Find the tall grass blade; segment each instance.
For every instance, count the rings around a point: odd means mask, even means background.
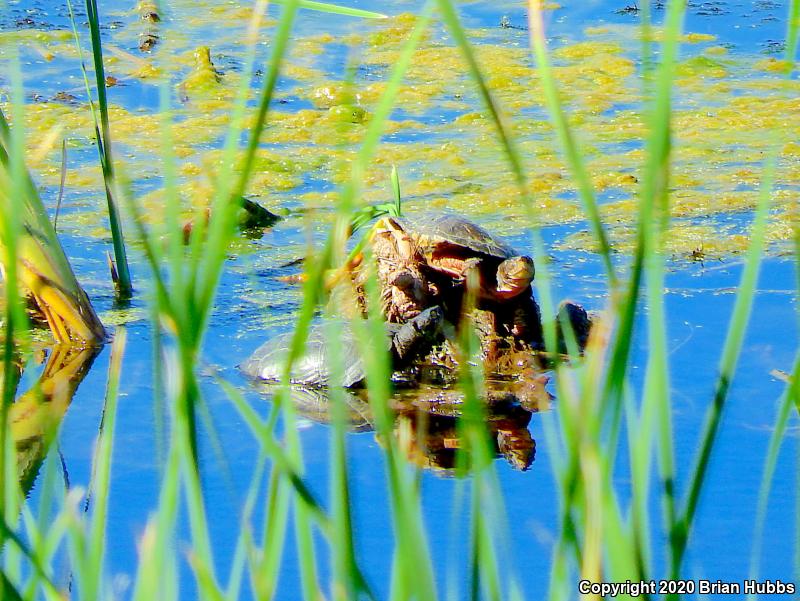
[[[66,139],[62,139],[61,166],[61,172],[59,189],[53,221],[53,228],[57,233],[58,225],[58,219],[61,209],[64,191],[67,172],[67,158]]]
[[[398,216],[402,214],[402,208],[401,203],[402,199],[399,176],[397,169],[393,164],[391,174],[391,181],[396,215]]]
[[[225,598],[230,599],[238,599],[241,595],[245,571],[247,567],[247,555],[255,548],[251,526],[251,522],[256,503],[262,491],[262,484],[267,464],[267,457],[262,451],[257,458],[253,477],[251,479],[240,520],[240,533],[238,537],[236,548],[234,552],[228,581],[225,591]]]
[[[358,583],[355,567],[355,552],[353,539],[349,477],[348,476],[346,438],[346,391],[336,386],[329,388],[332,423],[331,434],[331,451],[330,471],[331,475],[330,494],[332,510],[332,534],[331,547],[333,551],[333,577],[331,597],[335,599],[353,599],[357,597]],[[333,382],[341,382],[345,369],[342,357],[337,353],[330,353],[330,371]],[[329,320],[326,332],[328,343],[332,348],[341,338],[341,325]]]
[[[393,432],[394,417],[388,407],[391,394],[391,361],[384,342],[386,334],[383,316],[381,310],[379,287],[375,270],[370,268],[365,286],[368,311],[368,320],[354,319],[352,323],[366,370],[370,406],[375,423],[376,433],[384,443],[395,545],[395,557],[392,592],[393,598],[413,596],[421,600],[431,600],[436,598],[435,578],[421,510],[415,471],[408,466],[402,455]],[[371,266],[375,264],[368,252],[364,262]]]
[[[377,279],[374,270],[370,270],[365,284],[369,317],[365,325],[359,318],[353,321],[352,326],[365,364],[370,405],[375,422],[376,433],[384,442],[394,532],[396,544],[392,578],[392,598],[406,598],[413,594],[419,599],[435,599],[436,592],[427,543],[423,528],[418,495],[413,478],[395,446],[392,424],[393,419],[388,410],[390,371],[389,355],[384,351],[385,328],[381,314]],[[420,14],[393,67],[385,90],[374,111],[352,167],[350,181],[341,191],[338,206],[339,218],[323,258],[337,264],[343,248],[352,213],[359,202],[363,176],[380,140],[385,124],[392,111],[404,77],[414,53],[429,25],[433,8],[432,2],[427,2]],[[399,184],[392,184],[395,189],[395,212],[399,201]],[[369,249],[365,249],[364,265],[372,265]]]
[[[351,186],[358,184],[377,148],[384,130],[384,125],[389,118],[394,107],[406,73],[411,63],[416,50],[429,27],[434,6],[432,0],[428,0],[425,4],[417,17],[414,27],[402,48],[389,76],[385,89],[379,101],[367,126],[367,130],[358,149],[357,159],[354,163],[351,181]],[[346,195],[349,191],[345,191],[345,197],[341,202],[347,201]]]
[[[637,226],[638,237],[625,298],[619,309],[619,326],[616,333],[611,365],[605,386],[606,394],[611,400],[614,408],[612,422],[617,423],[621,409],[621,395],[628,368],[634,321],[638,305],[644,266],[651,250],[648,236],[652,231],[652,219],[657,219],[663,229],[669,216],[667,195],[669,176],[669,160],[671,149],[671,116],[672,88],[686,1],[674,0],[668,4],[665,19],[665,29],[660,62],[655,82],[655,97],[648,118],[650,132],[647,143],[647,156],[640,195],[639,214]]]
[[[615,293],[617,285],[617,277],[611,258],[611,247],[602,222],[592,184],[584,161],[565,113],[553,73],[548,54],[542,16],[543,0],[529,0],[528,7],[530,39],[536,59],[540,79],[544,90],[549,112],[578,189],[585,213],[590,225],[602,259],[610,289]]]
[[[96,0],[86,0],[86,6],[90,29],[95,78],[102,129],[102,136],[98,135],[97,139],[105,185],[109,217],[109,224],[111,232],[118,277],[116,283],[118,296],[124,300],[132,296],[133,288],[128,263],[119,209],[113,194],[114,166],[111,147],[111,133],[108,114],[108,105],[103,60],[102,45],[99,26],[99,17]]]
[[[105,400],[93,469],[93,476],[90,488],[90,494],[92,499],[91,530],[89,546],[91,572],[83,582],[82,592],[88,599],[101,597],[105,595],[103,588],[104,564],[106,548],[106,536],[111,470],[112,453],[115,429],[119,386],[127,335],[126,330],[121,327],[116,330],[111,352]]]
[[[284,548],[290,501],[290,492],[288,483],[280,477],[277,471],[273,471],[269,480],[268,492],[265,499],[265,514],[263,534],[263,543],[260,560],[251,562],[251,575],[252,587],[261,598],[273,598],[278,579],[278,574],[283,558],[282,548]]]
[[[229,241],[235,229],[235,215],[250,178],[280,71],[281,65],[288,47],[291,33],[298,6],[297,0],[287,0],[274,37],[270,64],[264,79],[256,109],[255,120],[248,134],[248,140],[240,167],[240,174],[233,185],[228,182],[234,178],[232,172],[233,162],[241,131],[241,122],[249,95],[248,78],[243,78],[234,109],[232,122],[226,138],[222,170],[217,181],[207,241],[203,252],[198,253],[191,280],[196,293],[191,304],[195,307],[197,323],[201,325],[200,332],[204,329],[216,290]],[[266,7],[264,2],[254,12],[248,33],[249,51],[245,73],[252,73],[260,20]],[[200,240],[199,232],[194,241]]]
[[[780,401],[774,429],[770,437],[769,447],[767,452],[759,493],[753,537],[753,548],[751,554],[749,579],[758,580],[758,576],[763,545],[763,534],[766,517],[771,486],[781,445],[783,441],[792,409],[795,404],[800,408],[800,356],[795,361],[790,383]],[[747,598],[751,600],[756,598],[756,594],[749,594]]]
[[[673,551],[672,575],[678,574],[703,486],[713,447],[717,436],[722,413],[741,350],[753,303],[758,275],[765,244],[765,231],[776,169],[776,153],[771,153],[767,160],[761,186],[761,192],[750,235],[750,242],[736,300],[720,362],[720,372],[714,392],[712,404],[708,410],[699,448],[689,482],[684,508],[671,536]]]
[[[447,26],[455,42],[467,64],[470,76],[495,127],[500,140],[501,147],[505,152],[520,190],[523,194],[523,198],[527,198],[529,194],[526,183],[523,163],[511,137],[499,107],[490,91],[466,34],[451,0],[437,0],[442,19]]]
[[[741,351],[754,300],[759,271],[766,243],[766,230],[778,164],[782,138],[780,132],[772,131],[772,147],[766,157],[759,190],[759,198],[750,232],[750,241],[745,257],[745,263],[733,312],[726,337],[720,362],[720,373],[715,389],[712,404],[708,411],[699,449],[691,475],[683,511],[671,534],[672,552],[671,570],[673,575],[677,575],[685,552],[712,451],[718,432],[722,412]],[[786,39],[792,43],[786,47],[786,63],[794,65],[797,42],[797,30],[800,26],[797,17],[800,12],[797,0],[793,0],[790,9],[790,21]]]
[[[554,351],[557,347],[553,303],[550,283],[549,260],[540,236],[538,228],[539,221],[527,179],[524,163],[497,104],[489,88],[451,0],[436,0],[442,17],[467,64],[470,75],[497,134],[500,146],[504,153],[511,171],[531,229],[531,237],[537,269],[536,289],[539,293],[541,302],[545,347]]]
[[[6,546],[13,545],[29,562],[31,567],[37,574],[49,599],[63,599],[63,593],[59,591],[49,573],[46,564],[39,555],[37,549],[29,547],[26,541],[21,538],[9,525],[4,517],[0,523],[0,538],[5,542]]]
[[[18,268],[18,246],[22,231],[22,224],[20,218],[23,200],[22,192],[27,184],[24,169],[24,142],[21,128],[17,127],[14,132],[10,132],[4,115],[0,110],[0,157],[2,164],[0,171],[0,199],[3,217],[0,222],[0,266],[5,283],[4,294],[5,337],[3,343],[2,397],[0,407],[0,489],[0,516],[4,524],[14,519],[12,507],[6,500],[17,493],[15,480],[5,478],[16,461],[9,434],[9,415],[21,374],[21,368],[16,367],[18,342],[24,342],[28,327],[27,318],[22,305]],[[22,77],[16,52],[12,50],[12,61],[10,72],[11,93],[13,117],[17,123],[21,123],[23,97]],[[0,543],[5,547],[6,536],[4,531],[0,531]]]
[[[294,489],[295,494],[301,498],[315,514],[316,518],[324,530],[330,528],[329,519],[323,508],[307,485],[289,457],[276,438],[271,428],[261,420],[239,391],[229,383],[219,378],[217,381],[233,404],[261,446],[263,452],[273,461],[273,470],[283,475],[291,484]]]
[[[114,193],[115,187],[115,171],[111,147],[111,133],[108,112],[108,105],[98,11],[96,0],[86,0],[85,4],[89,23],[98,107],[100,116],[98,121],[84,60],[82,50],[72,7],[71,0],[67,0],[68,7],[85,83],[89,105],[94,121],[99,158],[103,175],[111,234],[118,277],[115,282],[118,298],[125,301],[132,296],[133,290],[127,257],[119,209]]]
[[[656,435],[666,529],[670,530],[675,521],[674,457],[664,295],[664,258],[663,239],[669,220],[669,165],[671,153],[671,95],[684,7],[676,1],[669,9],[666,19],[666,31],[660,67],[655,76],[656,96],[649,119],[651,129],[640,200],[639,236],[633,269],[637,272],[642,268],[646,275],[646,296],[648,308],[647,328],[649,348],[641,413],[634,431],[638,433],[632,446],[631,464],[635,491],[632,507],[632,523],[642,579],[646,578],[649,546],[649,500],[651,453],[654,427],[658,425]],[[643,88],[645,102],[650,102],[650,15],[648,6],[642,20],[641,31],[645,64]],[[626,324],[630,323],[639,296],[631,285],[624,319]]]
[[[612,295],[612,310],[618,299],[616,293],[617,282],[610,254],[610,247],[601,221],[589,178],[564,112],[548,57],[542,15],[542,2],[531,0],[528,4],[530,39],[532,49],[536,57],[541,81],[545,92],[549,111],[575,179],[603,261]],[[597,507],[600,498],[606,497],[606,506],[617,507],[609,492],[600,492],[602,479],[594,481],[595,499],[582,501],[575,495],[585,460],[577,451],[582,429],[591,437],[587,441],[591,448],[599,444],[598,434],[601,420],[593,420],[584,427],[577,420],[582,419],[561,408],[560,417],[566,438],[565,447],[570,458],[562,475],[562,538],[554,557],[554,568],[551,595],[558,597],[555,574],[567,569],[560,557],[568,546],[573,548],[583,569],[596,570],[600,550],[595,546],[593,551],[587,554],[587,545],[590,539],[597,544],[599,534],[590,529],[591,522],[584,527],[588,539],[580,542],[576,535],[576,522],[585,502],[591,507]],[[615,525],[613,537],[608,535],[605,546],[611,553],[609,559],[614,573],[627,577],[644,571],[641,566],[631,572],[630,560],[638,555],[631,552],[618,516],[608,524]],[[559,395],[566,403],[573,394],[560,384],[560,380],[568,375],[557,367],[559,380]],[[614,425],[617,419],[612,419],[608,447],[614,448],[618,427]],[[612,368],[608,371],[622,381],[624,371]],[[611,469],[613,461],[603,459],[604,471]],[[625,365],[625,357],[616,363]],[[586,390],[594,390],[591,382]],[[601,457],[606,454],[594,449]],[[568,342],[571,337],[566,327]],[[593,391],[583,396],[594,396]],[[598,413],[591,409],[593,416]]]

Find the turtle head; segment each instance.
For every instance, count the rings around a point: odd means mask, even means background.
[[[533,261],[529,256],[516,256],[505,260],[498,266],[497,273],[497,291],[508,297],[512,297],[523,292],[530,285],[534,278],[535,274],[535,269]]]

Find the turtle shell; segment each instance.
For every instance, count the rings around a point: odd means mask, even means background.
[[[353,387],[361,383],[365,377],[364,365],[354,334],[346,322],[341,322],[340,330],[336,346],[330,349],[327,343],[326,324],[318,323],[311,325],[303,354],[294,362],[290,376],[291,383],[310,386],[323,386],[331,384],[337,384],[344,387]],[[281,379],[294,332],[287,332],[270,339],[258,348],[239,368],[246,374],[254,378],[276,381]],[[342,382],[331,383],[330,364],[331,350],[336,353],[343,366]],[[391,349],[391,338],[386,336],[386,348]]]
[[[448,213],[425,213],[416,216],[397,219],[398,223],[410,234],[416,237],[417,241],[427,253],[439,246],[444,245],[460,247],[472,253],[482,254],[502,260],[513,257],[518,254],[511,246],[491,234],[486,230],[473,222],[459,215]]]

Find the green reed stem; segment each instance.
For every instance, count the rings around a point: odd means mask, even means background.
[[[714,392],[712,404],[708,411],[698,453],[695,460],[682,513],[674,526],[670,536],[672,553],[671,574],[677,579],[689,537],[712,451],[717,436],[722,413],[741,350],[753,303],[758,275],[765,244],[765,232],[775,174],[777,150],[768,157],[760,187],[760,196],[751,230],[745,265],[720,362],[720,373]]]
[[[176,570],[171,552],[174,542],[174,532],[180,494],[180,459],[177,442],[173,440],[168,453],[160,488],[157,515],[147,524],[141,543],[143,560],[139,564],[133,598],[136,601],[147,601],[158,597],[170,599],[169,592],[175,589]]]
[[[118,204],[114,196],[115,181],[115,173],[111,147],[111,134],[108,113],[108,105],[99,22],[99,17],[96,0],[86,0],[87,17],[89,22],[93,61],[100,117],[99,125],[87,78],[87,93],[95,125],[95,130],[101,167],[103,173],[110,227],[112,238],[118,278],[115,282],[118,297],[124,301],[132,296],[133,288],[128,263]],[[87,77],[79,39],[71,5],[68,0],[68,6],[85,79]]]
[[[331,450],[330,471],[331,475],[330,496],[332,507],[332,525],[333,535],[331,539],[333,574],[331,597],[335,599],[353,599],[357,597],[358,583],[352,527],[350,488],[347,463],[346,422],[347,392],[337,386],[333,386],[328,389],[331,405]],[[346,368],[341,355],[337,353],[330,353],[331,382],[341,382]],[[337,340],[341,340],[342,332],[341,324],[330,320],[326,326],[326,335],[330,349],[334,348]]]
[[[800,408],[800,354],[795,360],[789,383],[779,403],[775,424],[770,439],[769,446],[765,460],[762,478],[759,490],[758,501],[753,536],[753,547],[750,560],[749,578],[754,580],[758,579],[763,542],[763,536],[770,492],[778,457],[793,406]],[[756,594],[750,594],[746,597],[749,601],[756,598]]]
[[[276,87],[281,65],[290,41],[290,36],[298,7],[298,0],[287,0],[273,42],[271,61],[262,86],[256,110],[255,122],[250,131],[244,156],[240,165],[240,174],[231,188],[229,181],[233,178],[232,167],[241,129],[241,120],[243,116],[249,91],[248,78],[243,78],[226,143],[223,159],[223,170],[217,181],[218,185],[212,205],[212,213],[202,267],[198,265],[192,280],[197,282],[196,300],[192,303],[198,310],[201,323],[205,324],[217,287],[229,241],[235,228],[235,215],[251,175],[257,151],[260,145],[271,101]],[[252,44],[250,58],[245,73],[252,73],[252,58],[254,54],[257,31],[255,26],[251,32]],[[202,279],[197,279],[198,274],[202,274]]]
[[[781,132],[774,131],[772,147],[766,159],[759,188],[759,198],[750,232],[750,241],[745,257],[745,263],[733,312],[726,337],[720,362],[720,374],[716,385],[712,404],[708,411],[699,449],[689,482],[684,508],[671,533],[671,574],[677,578],[686,548],[712,451],[717,436],[722,413],[733,376],[737,366],[753,304],[760,266],[766,243],[766,230],[781,147]],[[797,45],[800,9],[798,0],[793,0],[790,9],[790,19],[787,34],[786,62],[794,65]]]
[[[252,514],[262,492],[262,484],[267,464],[267,458],[264,453],[260,452],[255,465],[254,474],[251,480],[240,521],[240,532],[234,553],[228,581],[225,591],[225,597],[229,599],[240,599],[244,575],[247,565],[247,556],[252,554],[255,548],[251,524]]]
[[[323,508],[305,482],[301,473],[297,471],[291,460],[276,438],[270,426],[262,421],[257,414],[247,402],[240,391],[224,380],[218,378],[217,382],[221,386],[260,445],[265,454],[272,460],[274,471],[283,475],[292,486],[296,495],[300,497],[314,514],[320,526],[325,530],[330,529],[330,521]]]
[[[6,520],[2,519],[0,523],[0,537],[5,543],[4,548],[13,545],[29,562],[31,567],[37,574],[39,579],[42,583],[46,594],[50,599],[63,599],[63,596],[56,586],[51,576],[48,572],[47,565],[42,559],[36,548],[31,547],[11,528]]]
[[[15,461],[15,457],[7,452],[9,445],[9,424],[8,420],[9,410],[13,403],[20,375],[14,364],[17,355],[14,340],[16,332],[17,312],[13,307],[18,301],[18,285],[15,271],[16,257],[13,249],[15,245],[6,244],[4,250],[6,264],[12,267],[4,272],[6,300],[5,307],[5,338],[3,342],[3,357],[2,402],[0,406],[0,469],[5,475],[7,463]],[[0,481],[0,516],[5,520],[6,512],[6,505],[5,501],[9,484],[4,476]],[[5,544],[5,535],[0,532],[0,547]],[[8,230],[3,237],[8,239]],[[7,222],[5,228],[10,229]]]
[[[396,546],[391,589],[393,599],[415,595],[419,599],[435,599],[436,591],[419,503],[419,492],[414,483],[414,471],[410,473],[397,448],[392,430],[392,416],[388,408],[391,369],[388,354],[384,349],[385,328],[380,310],[380,296],[375,272],[371,270],[365,284],[369,319],[365,325],[360,319],[353,320],[352,326],[365,362],[370,405],[375,420],[376,432],[384,443]],[[334,233],[329,239],[324,257],[330,262],[346,239],[345,231],[359,202],[363,176],[376,150],[386,122],[391,114],[404,77],[414,53],[429,25],[433,6],[429,1],[424,7],[391,72],[386,88],[374,111],[352,167],[350,180],[342,189],[338,205],[339,218]],[[365,252],[364,265],[372,265],[368,247]],[[395,191],[395,204],[399,193]]]
[[[529,13],[530,38],[538,68],[538,74],[544,91],[549,113],[579,192],[584,211],[591,227],[604,265],[606,275],[612,294],[617,290],[617,277],[611,258],[611,247],[601,219],[595,194],[587,168],[567,118],[549,59],[540,6],[536,6],[538,0],[530,0],[528,9]]]
[[[608,371],[604,395],[612,401],[612,423],[617,423],[621,409],[620,399],[627,373],[635,318],[644,268],[649,249],[647,237],[652,219],[658,218],[663,229],[669,216],[667,198],[669,166],[669,158],[671,150],[670,131],[672,88],[685,4],[684,0],[672,0],[667,8],[660,66],[655,83],[655,97],[650,119],[650,133],[647,144],[647,161],[644,168],[639,215],[637,227],[638,237],[626,296],[619,311],[619,325],[616,333],[611,364]]]
[[[654,426],[658,425],[656,444],[663,489],[662,500],[667,530],[675,523],[674,466],[673,436],[670,399],[669,367],[664,300],[664,255],[663,242],[670,216],[668,191],[670,174],[672,93],[674,74],[685,7],[680,1],[670,5],[666,18],[666,30],[661,63],[655,77],[655,97],[650,117],[651,134],[648,140],[648,157],[644,170],[640,204],[639,235],[634,270],[642,269],[646,275],[646,296],[648,307],[647,327],[649,347],[642,407],[632,461],[632,472],[636,489],[633,504],[633,529],[637,543],[637,553],[643,565],[642,576],[646,577],[647,554],[650,546],[648,502],[649,498],[651,455]],[[649,102],[650,74],[649,70],[651,25],[648,5],[642,20],[643,51],[645,55],[643,91],[645,102]],[[633,316],[638,295],[632,290],[627,315]]]
[[[800,581],[800,495],[795,494],[795,539],[794,558],[794,582]],[[799,468],[795,470],[795,490],[800,489],[800,447],[798,447],[795,459],[796,466]],[[795,400],[798,412],[800,412],[800,397]]]
[[[89,546],[89,558],[90,572],[82,582],[83,586],[82,592],[87,600],[104,596],[103,587],[104,565],[106,546],[106,534],[108,510],[108,490],[110,489],[112,453],[115,429],[118,395],[123,356],[127,339],[126,330],[121,327],[116,330],[111,352],[104,406],[96,449],[90,493],[93,500]]]
[[[539,233],[539,220],[526,175],[526,168],[501,111],[491,92],[451,0],[436,0],[442,17],[467,64],[469,74],[479,94],[480,98],[497,134],[499,144],[506,158],[527,216],[537,269],[536,289],[540,295],[545,346],[555,354],[557,349],[555,323],[553,319],[555,313],[550,281],[549,259]]]
[[[268,494],[265,501],[265,515],[263,535],[263,544],[261,554],[261,561],[255,564],[256,569],[252,571],[253,588],[263,598],[272,598],[277,585],[278,573],[283,557],[282,549],[284,548],[290,501],[288,484],[284,479],[280,478],[277,471],[273,471],[269,481]]]
[[[18,494],[16,482],[4,477],[16,463],[15,453],[11,452],[10,425],[8,420],[9,410],[12,404],[21,372],[16,369],[14,363],[17,358],[17,343],[26,341],[28,322],[21,302],[17,250],[22,232],[22,205],[27,182],[27,175],[24,164],[24,139],[22,127],[16,127],[10,131],[4,116],[0,111],[0,146],[3,170],[0,176],[8,191],[0,193],[4,218],[0,220],[0,250],[3,254],[3,277],[5,281],[5,338],[3,342],[3,363],[2,396],[0,400],[0,475],[0,516],[4,523],[13,523],[16,517],[7,499]],[[15,123],[22,124],[24,98],[22,77],[16,52],[12,50],[12,58],[9,72],[13,118]],[[4,547],[6,536],[4,530],[0,534],[0,548]]]
[[[353,320],[352,326],[360,347],[366,371],[370,405],[375,423],[376,434],[383,442],[386,461],[395,543],[395,558],[392,589],[392,598],[407,598],[412,595],[421,600],[432,600],[436,598],[435,578],[433,573],[429,545],[425,533],[415,472],[408,467],[397,444],[393,431],[393,416],[389,408],[391,365],[384,341],[386,336],[383,316],[380,309],[380,294],[376,274],[372,269],[365,284],[368,312],[368,318],[365,323],[359,319]],[[368,252],[365,257],[365,264],[374,265]]]

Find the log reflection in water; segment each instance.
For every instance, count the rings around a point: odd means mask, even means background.
[[[22,490],[27,494],[32,486],[52,441],[77,389],[91,368],[102,347],[79,348],[71,345],[58,344],[53,347],[41,376],[31,389],[18,396],[9,411],[9,419],[10,427],[17,451],[17,470]]]

